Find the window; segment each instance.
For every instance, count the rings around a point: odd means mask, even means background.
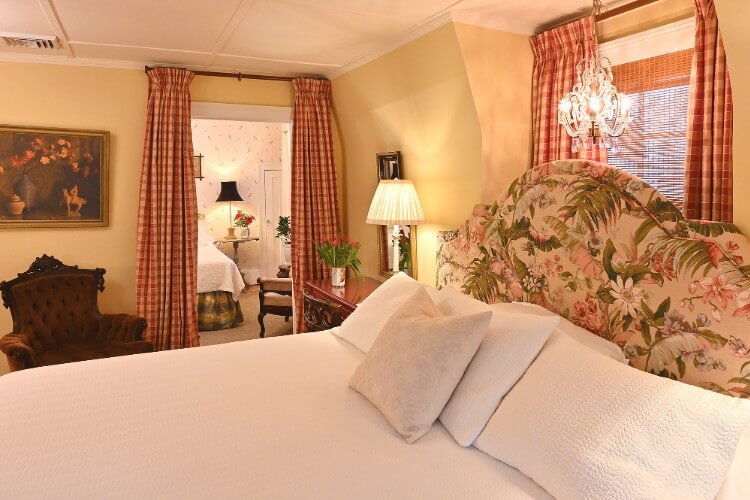
[[[631,101],[631,124],[620,139],[619,149],[608,149],[608,163],[623,169],[644,180],[681,208],[684,194],[684,171],[685,165],[690,71],[693,50],[689,49],[620,65],[613,67],[614,83],[620,91],[628,95]]]

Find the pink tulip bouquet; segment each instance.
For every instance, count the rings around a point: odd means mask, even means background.
[[[361,263],[358,257],[358,252],[360,248],[359,242],[352,242],[346,235],[339,238],[334,238],[331,240],[324,238],[319,242],[315,244],[315,249],[323,262],[335,269],[340,269],[350,267],[358,278],[362,276],[361,267]]]

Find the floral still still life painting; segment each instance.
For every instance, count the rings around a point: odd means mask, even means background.
[[[54,129],[37,129],[0,126],[0,227],[106,226],[108,222],[107,187],[109,132]]]

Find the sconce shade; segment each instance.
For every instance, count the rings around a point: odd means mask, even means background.
[[[408,180],[396,179],[398,180],[381,180],[378,185],[369,209],[366,221],[368,224],[387,225],[415,225],[424,222],[423,210],[416,191],[412,182]]]
[[[216,202],[228,202],[243,201],[243,200],[238,192],[237,185],[236,181],[229,181],[225,182],[221,182],[221,190]]]

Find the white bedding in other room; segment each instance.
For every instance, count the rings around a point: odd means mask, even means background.
[[[0,377],[0,400],[7,402],[2,411],[5,433],[0,461],[3,498],[284,498],[524,499],[552,498],[524,475],[471,447],[460,447],[440,424],[411,446],[395,433],[375,407],[347,386],[351,374],[365,355],[327,332],[322,332],[190,349],[97,360],[25,370]]]
[[[202,293],[218,291],[226,291],[232,293],[234,301],[239,301],[240,294],[244,287],[242,276],[238,268],[231,258],[230,258],[210,243],[198,244],[197,287],[197,293]]]

